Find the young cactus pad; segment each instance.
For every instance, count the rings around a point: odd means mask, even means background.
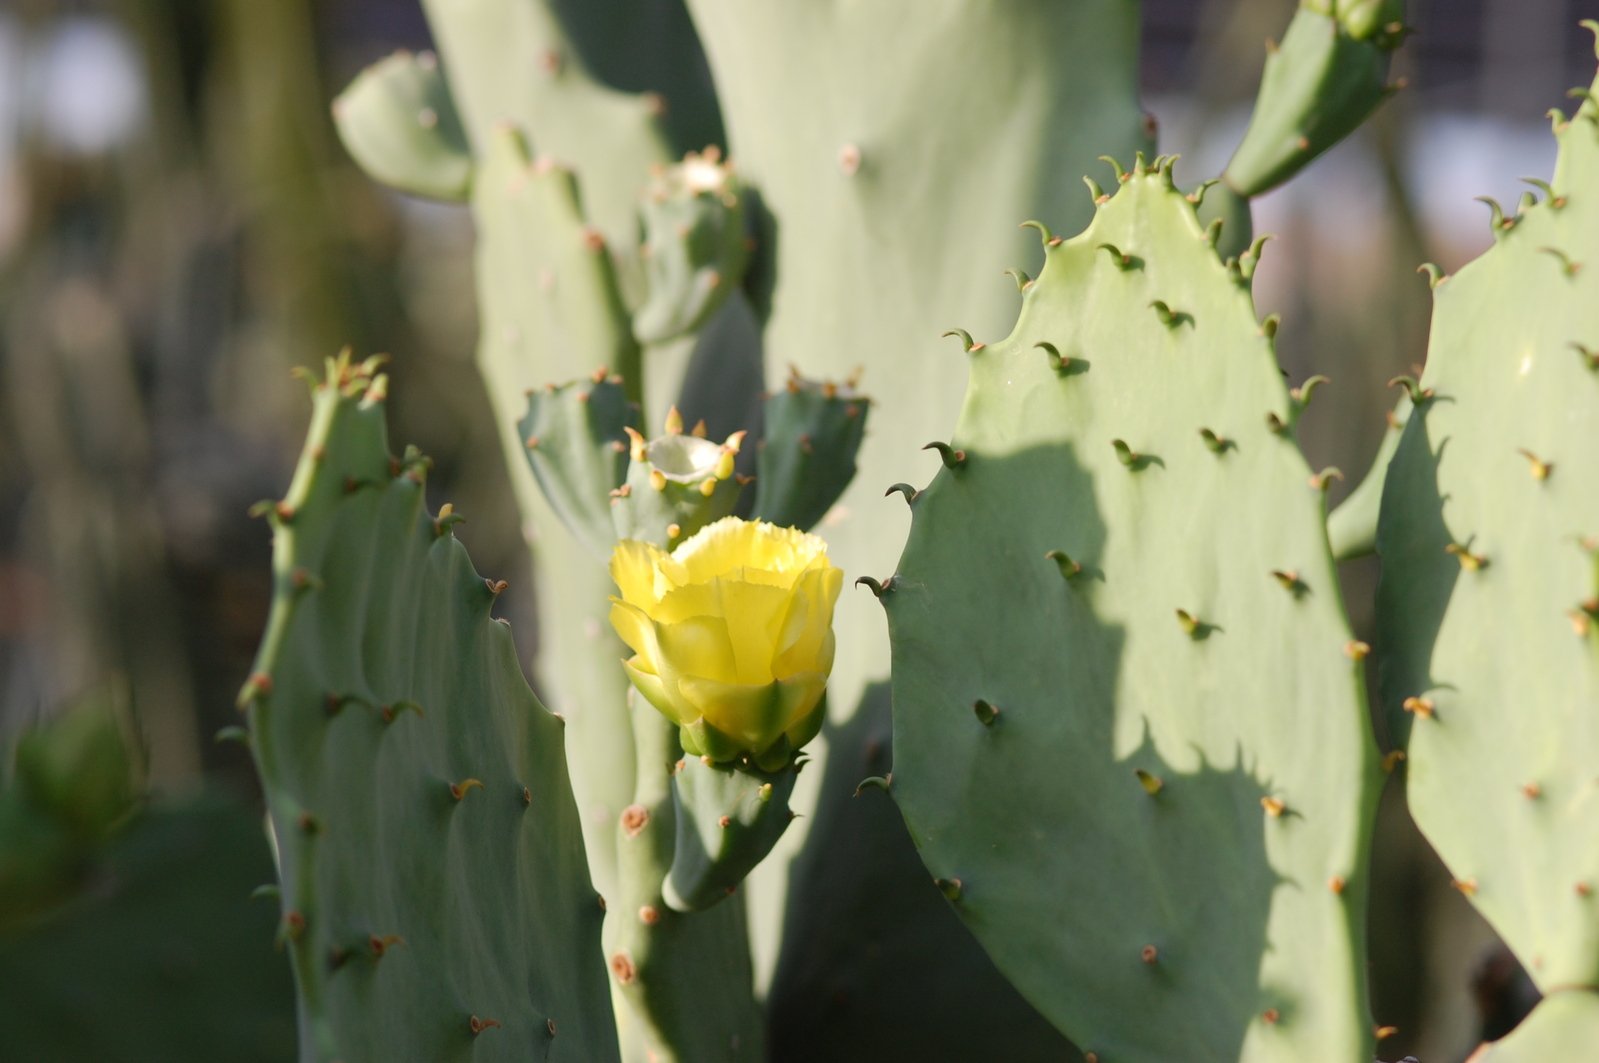
[[[1291,435],[1295,410],[1240,269],[1217,258],[1190,202],[1173,189],[1169,161],[1140,161],[1082,234],[1063,243],[1046,235],[1043,274],[1023,291],[1021,318],[1006,341],[970,348],[970,385],[952,444],[938,444],[945,466],[923,492],[907,492],[914,524],[897,573],[878,588],[893,644],[894,770],[890,786],[932,876],[1007,977],[1078,1046],[1106,1061],[1372,1059],[1364,982],[1363,903],[1370,816],[1379,778],[1362,692],[1359,646],[1351,642],[1324,530],[1323,477],[1312,477]]]
[[[452,515],[424,508],[425,458],[390,456],[383,421],[384,378],[341,358],[314,389],[312,422],[304,454],[284,500],[266,507],[274,528],[275,598],[255,672],[240,695],[279,850],[283,937],[294,967],[300,1003],[302,1059],[608,1060],[617,1054],[599,938],[602,913],[588,876],[564,755],[561,721],[539,706],[522,676],[509,630],[489,615],[501,586],[479,577],[451,531]]]
[[[1413,816],[1462,889],[1511,947],[1545,995],[1570,986],[1594,987],[1599,975],[1599,811],[1594,799],[1594,764],[1599,761],[1599,407],[1599,109],[1589,94],[1572,120],[1555,119],[1560,159],[1542,200],[1499,225],[1494,248],[1437,286],[1427,366],[1415,391],[1419,400],[1388,470],[1376,543],[1384,565],[1377,606],[1382,702],[1395,743],[1407,749],[1409,803]]]

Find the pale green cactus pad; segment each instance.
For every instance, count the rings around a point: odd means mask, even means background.
[[[1257,322],[1248,283],[1258,247],[1240,264],[1219,261],[1190,201],[1173,189],[1169,163],[1138,164],[1082,234],[1066,242],[1045,235],[1045,269],[1023,289],[1021,319],[1003,342],[969,343],[970,385],[952,442],[935,444],[946,466],[923,492],[906,490],[914,525],[897,573],[878,587],[893,643],[894,767],[891,788],[932,875],[1002,971],[1043,1014],[1099,1061],[1371,1060],[1362,942],[1367,842],[1379,775],[1362,692],[1359,644],[1351,643],[1324,530],[1323,476],[1312,476],[1291,435],[1306,389],[1287,390],[1272,349],[1276,321]]]
[[[302,1060],[608,1060],[617,1053],[600,944],[601,906],[590,884],[565,761],[561,721],[540,706],[523,679],[510,632],[490,615],[499,586],[478,575],[451,530],[453,513],[428,514],[424,500],[425,458],[390,456],[383,424],[384,379],[341,358],[314,389],[313,417],[304,454],[285,499],[266,508],[274,527],[275,599],[255,671],[241,697],[279,848],[283,935],[293,964],[301,1009]]]
[[[1553,180],[1508,218],[1494,208],[1496,246],[1437,286],[1427,368],[1415,387],[1417,403],[1388,471],[1376,544],[1384,566],[1378,604],[1382,702],[1394,741],[1408,756],[1408,798],[1414,819],[1471,900],[1509,945],[1549,1000],[1533,1016],[1541,1015],[1573,986],[1589,997],[1599,980],[1599,661],[1599,151],[1599,110],[1589,90],[1577,90],[1585,99],[1573,120],[1554,119],[1560,150]]]

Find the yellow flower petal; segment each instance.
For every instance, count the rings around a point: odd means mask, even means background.
[[[618,542],[611,559],[610,573],[624,600],[633,605],[647,607],[658,601],[660,596],[656,589],[659,560],[666,556],[664,551],[650,543],[629,539]]]

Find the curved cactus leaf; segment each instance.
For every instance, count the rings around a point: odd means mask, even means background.
[[[293,963],[302,1014],[302,1058],[358,1060],[430,1058],[606,1060],[617,1052],[599,940],[602,912],[589,880],[566,768],[561,721],[540,707],[523,678],[509,631],[489,614],[500,586],[478,576],[446,520],[424,509],[425,458],[390,456],[383,421],[384,379],[341,358],[315,390],[312,422],[304,454],[286,498],[272,508],[276,594],[256,669],[241,696],[279,850],[284,938]]]
[[[1324,530],[1324,501],[1289,431],[1294,408],[1244,283],[1218,259],[1166,166],[1139,162],[1083,234],[1050,248],[1010,338],[973,352],[966,402],[951,447],[961,457],[912,502],[913,529],[896,574],[882,586],[894,656],[895,759],[892,792],[933,876],[1003,973],[1078,1046],[1107,1060],[1370,1060],[1362,921],[1367,843],[1379,777],[1359,675]]]
[[[341,140],[358,163],[374,179],[406,192],[449,201],[465,201],[470,191],[473,165],[465,134],[434,54],[399,52],[367,68],[334,100],[333,115]]]
[[[1599,363],[1584,354],[1599,345],[1599,109],[1590,97],[1570,122],[1558,124],[1559,157],[1548,199],[1519,213],[1489,251],[1436,287],[1428,364],[1414,391],[1419,401],[1388,470],[1376,543],[1383,567],[1377,605],[1382,706],[1394,744],[1407,750],[1409,806],[1415,820],[1469,898],[1512,949],[1542,992],[1599,982],[1599,804],[1594,803],[1594,765],[1599,758],[1599,463]]]

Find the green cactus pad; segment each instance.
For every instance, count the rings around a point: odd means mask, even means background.
[[[1080,1048],[1105,1060],[1371,1060],[1364,981],[1366,846],[1379,775],[1363,699],[1358,645],[1352,644],[1325,535],[1323,495],[1290,436],[1301,401],[1285,391],[1268,332],[1256,319],[1243,269],[1222,264],[1165,162],[1140,161],[1081,236],[1045,241],[1046,263],[1006,341],[970,347],[971,382],[952,443],[938,445],[946,467],[910,501],[913,529],[896,574],[878,588],[893,645],[894,767],[891,789],[932,876],[1005,975]]]
[[[337,130],[348,151],[368,174],[380,182],[414,194],[452,201],[464,201],[469,194],[473,169],[469,145],[434,53],[399,52],[363,71],[334,102],[333,113]]]
[[[747,874],[770,852],[792,819],[788,801],[800,769],[795,765],[770,774],[745,766],[703,763],[699,758],[685,758],[675,775],[673,788],[678,815],[674,857],[665,888],[665,899],[675,910],[691,911],[710,906],[730,894]]]
[[[1419,400],[1388,469],[1376,542],[1383,568],[1377,603],[1382,705],[1394,743],[1407,751],[1410,812],[1462,889],[1508,944],[1543,991],[1599,984],[1599,806],[1594,799],[1594,766],[1599,760],[1599,410],[1599,249],[1599,108],[1590,94],[1571,121],[1555,118],[1560,157],[1542,203],[1522,209],[1485,254],[1436,286],[1428,362],[1416,389]]]
[[[1224,181],[1244,197],[1253,197],[1278,186],[1361,125],[1394,90],[1386,83],[1389,55],[1403,37],[1402,2],[1387,0],[1342,5],[1336,15],[1326,10],[1329,0],[1303,0],[1279,45],[1271,45],[1250,125],[1226,170]]]
[[[852,384],[817,383],[793,374],[785,386],[773,393],[765,402],[763,435],[757,459],[755,515],[770,523],[807,529],[816,525],[843,493],[856,473],[856,456],[863,440],[870,402],[855,393]]]
[[[746,233],[743,190],[729,167],[720,163],[720,153],[712,147],[703,154],[689,153],[682,162],[658,172],[643,198],[641,212],[646,237],[642,253],[648,284],[647,297],[635,314],[634,331],[641,341],[658,344],[699,329],[739,286],[748,261],[750,236]]]
[[[602,560],[608,560],[615,541],[612,513],[612,493],[624,481],[628,464],[628,439],[625,429],[636,426],[639,412],[629,403],[620,379],[600,372],[594,378],[528,392],[528,412],[519,423],[529,464],[548,503],[575,538]]]
[[[668,414],[665,433],[649,441],[629,429],[631,461],[627,469],[626,482],[612,495],[612,516],[616,538],[650,541],[671,550],[703,527],[733,512],[741,490],[740,482],[733,479],[735,459],[744,438],[742,430],[719,445],[697,433],[685,433],[679,413],[674,407]]]
[[[489,614],[500,587],[475,573],[445,514],[429,516],[424,499],[425,459],[389,455],[383,418],[384,379],[341,358],[314,389],[313,417],[304,454],[285,500],[273,505],[275,598],[255,672],[240,694],[279,849],[284,937],[300,992],[302,1059],[613,1059],[616,1047],[599,941],[602,913],[589,880],[565,763],[561,722],[541,707],[522,678],[510,632]]]

